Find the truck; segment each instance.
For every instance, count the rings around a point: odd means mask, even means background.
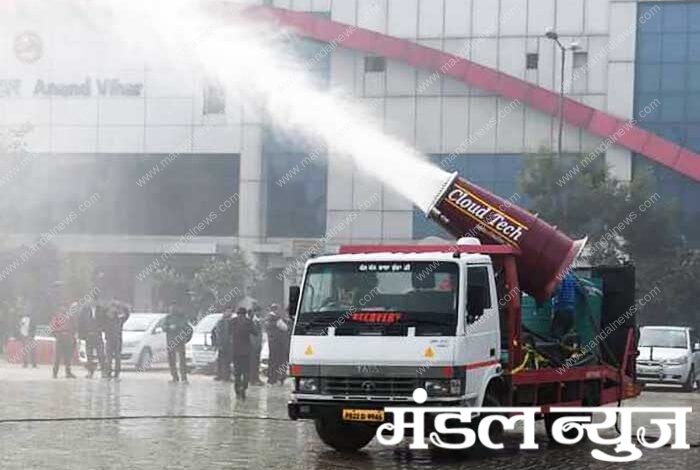
[[[290,287],[289,308],[295,319],[290,346],[289,370],[295,385],[288,407],[289,418],[313,420],[319,438],[337,451],[352,452],[366,446],[373,438],[379,425],[392,419],[383,409],[388,406],[413,406],[412,395],[418,387],[427,391],[426,407],[540,407],[548,434],[557,416],[548,409],[563,406],[598,406],[637,396],[640,392],[635,373],[636,339],[636,308],[634,304],[634,272],[632,266],[588,267],[574,271],[569,268],[586,241],[573,241],[533,215],[453,174],[439,189],[425,214],[458,238],[455,244],[380,245],[341,246],[338,253],[308,259],[300,287]],[[567,338],[553,338],[541,327],[543,314],[563,277],[576,276],[576,322]],[[546,312],[544,324],[551,321]]]

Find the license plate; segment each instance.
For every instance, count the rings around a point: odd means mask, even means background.
[[[384,422],[384,411],[380,410],[354,409],[342,409],[342,419],[346,421],[376,422]]]

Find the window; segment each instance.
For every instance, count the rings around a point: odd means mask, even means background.
[[[364,69],[366,73],[375,72],[385,72],[386,68],[386,62],[384,57],[373,56],[369,56],[364,58]]]
[[[491,307],[490,286],[488,268],[485,266],[469,266],[467,273],[467,303],[466,307],[467,315],[467,323],[470,324],[479,320],[484,313],[484,310]]]
[[[203,115],[218,115],[225,114],[225,89],[218,84],[211,83],[206,85],[204,90],[203,111]]]
[[[580,68],[585,67],[588,61],[588,53],[584,51],[574,51],[573,54],[573,67],[576,68]]]
[[[265,160],[267,171],[267,223],[266,232],[269,237],[322,237],[326,230],[326,174],[325,154],[312,159],[306,153],[276,152],[268,140],[265,144]]]
[[[57,154],[39,155],[34,163],[36,171],[18,172],[16,184],[0,188],[0,202],[6,215],[16,217],[19,233],[40,233],[57,224],[73,211],[80,215],[65,228],[64,234],[97,234],[182,236],[206,218],[210,212],[238,191],[239,157],[234,154]],[[234,236],[238,229],[238,209],[234,205],[196,234],[203,236]],[[99,201],[82,214],[77,207],[95,194],[99,195]],[[30,197],[10,190],[20,184]],[[50,192],[45,185],[50,179],[51,185]],[[152,179],[146,180],[144,175],[150,175]],[[162,170],[155,175],[154,168]]]
[[[536,53],[530,53],[526,54],[526,69],[537,69],[538,67],[538,63],[539,55]]]
[[[415,261],[408,259],[398,259],[393,261],[369,260],[361,262],[315,263],[308,267],[302,292],[298,318],[295,334],[307,334],[315,326],[334,326],[336,336],[362,335],[385,336],[406,335],[409,328],[415,328],[415,336],[450,336],[455,334],[458,317],[459,266],[456,262],[440,261]]]

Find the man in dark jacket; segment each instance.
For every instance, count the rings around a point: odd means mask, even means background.
[[[79,338],[85,342],[86,353],[87,359],[86,368],[88,372],[87,377],[92,378],[97,367],[95,360],[97,358],[102,375],[105,376],[105,371],[104,364],[105,360],[104,353],[104,345],[102,332],[104,319],[104,309],[95,296],[90,302],[82,308],[79,314]]]
[[[217,350],[217,373],[214,380],[229,382],[231,381],[231,364],[233,360],[232,349],[233,346],[231,334],[231,328],[232,310],[227,307],[221,317],[212,330],[212,342]]]
[[[105,353],[106,358],[105,365],[104,374],[106,378],[112,378],[112,373],[114,373],[113,379],[118,380],[121,370],[122,332],[124,324],[130,315],[128,306],[114,298],[106,309],[103,327],[105,338]]]
[[[53,378],[57,378],[61,361],[65,366],[65,374],[66,378],[76,378],[71,371],[71,365],[73,358],[75,342],[76,330],[74,319],[65,308],[62,308],[52,315],[49,325],[50,330],[55,338],[55,343],[53,373]]]
[[[245,308],[239,307],[236,313],[231,320],[232,330],[233,352],[233,358],[236,396],[245,399],[248,386],[248,380],[250,369],[251,339],[251,335],[254,329],[253,322],[249,317]]]
[[[177,305],[172,305],[170,313],[165,317],[163,327],[166,334],[168,361],[173,383],[182,382],[187,383],[186,344],[192,338],[193,332],[193,328],[183,311],[178,308]],[[178,376],[177,360],[179,360],[179,367],[180,375]]]

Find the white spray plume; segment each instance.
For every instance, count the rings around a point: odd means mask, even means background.
[[[359,170],[379,180],[425,211],[449,174],[431,164],[415,149],[396,138],[382,133],[380,124],[361,107],[336,94],[320,90],[312,83],[306,69],[280,45],[280,30],[278,25],[254,20],[233,8],[215,10],[207,7],[213,5],[191,0],[99,0],[89,5],[101,7],[105,23],[101,25],[110,29],[133,47],[144,49],[147,55],[159,54],[175,64],[188,64],[204,70],[208,76],[215,78],[231,93],[240,98],[253,101],[265,109],[271,123],[289,135],[303,137],[308,141],[325,143],[332,157],[339,156],[349,158]]]

